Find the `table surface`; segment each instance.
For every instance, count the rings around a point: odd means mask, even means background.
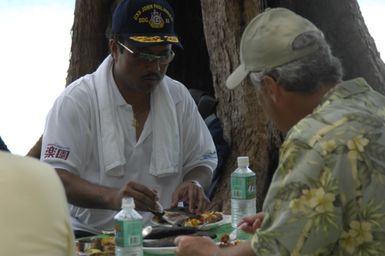
[[[230,220],[230,216],[226,214],[225,218],[227,219],[223,222],[223,224],[206,231],[210,233],[212,233],[216,235],[215,242],[219,242],[221,237],[225,234],[229,234],[234,230],[231,225]],[[146,249],[144,249],[144,256],[154,256],[158,255],[167,256],[173,256],[176,254],[172,252],[175,248],[171,247],[168,248],[147,248],[152,251],[150,252]],[[245,240],[250,239],[252,235],[239,230],[238,234],[237,239],[241,240]],[[106,235],[97,235],[99,236],[94,236],[97,237],[101,237]]]

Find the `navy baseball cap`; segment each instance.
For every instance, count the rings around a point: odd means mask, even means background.
[[[115,10],[112,19],[111,35],[117,35],[124,40],[125,40],[135,47],[140,48],[154,45],[165,44],[173,44],[181,47],[179,39],[174,30],[174,12],[170,5],[164,0],[122,0]]]

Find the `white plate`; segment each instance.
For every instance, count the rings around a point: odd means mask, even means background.
[[[224,224],[228,223],[228,218],[226,218],[226,215],[222,214],[222,219],[219,221],[214,223],[206,224],[199,226],[198,227],[199,229],[204,230],[209,230],[217,227]]]
[[[143,251],[146,253],[157,254],[157,255],[168,254],[174,254],[176,249],[176,247],[143,247]]]

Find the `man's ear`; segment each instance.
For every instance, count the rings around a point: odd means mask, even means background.
[[[282,95],[281,91],[282,89],[272,77],[268,75],[264,75],[262,79],[262,84],[265,89],[267,94],[271,99],[274,103],[278,103]]]
[[[109,42],[109,46],[111,53],[112,56],[115,62],[116,62],[119,49],[118,44],[117,45],[116,40],[110,39]]]

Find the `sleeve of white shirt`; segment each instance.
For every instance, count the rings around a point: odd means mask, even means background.
[[[92,142],[91,137],[92,129],[90,120],[93,116],[90,106],[90,101],[86,91],[80,85],[73,88],[67,88],[55,102],[47,117],[45,129],[43,136],[41,156],[41,160],[50,164],[55,168],[62,168],[76,174],[85,167],[81,165],[87,162],[86,159],[90,157],[92,144],[97,142]]]
[[[194,101],[187,89],[183,86],[182,95],[183,100],[177,103],[177,110],[182,111],[181,116],[182,116],[181,123],[182,127],[183,153],[184,157],[183,168],[184,175],[197,166],[203,166],[208,167],[211,171],[207,176],[211,178],[212,173],[217,165],[217,156],[214,142],[208,129],[198,110]]]

